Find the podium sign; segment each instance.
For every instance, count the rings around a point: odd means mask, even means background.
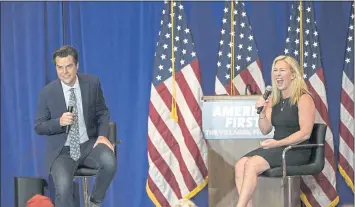
[[[226,96],[210,96],[204,97],[204,101],[202,109],[202,126],[205,139],[248,139],[273,138],[273,131],[267,135],[263,135],[260,131],[258,124],[259,115],[257,113],[255,107],[255,102],[261,96],[238,96],[237,101],[232,99],[234,97]]]

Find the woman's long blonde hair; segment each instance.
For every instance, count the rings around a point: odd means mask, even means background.
[[[293,57],[281,55],[281,56],[276,57],[273,62],[272,67],[271,73],[272,73],[273,70],[275,66],[278,61],[285,61],[291,68],[291,70],[292,74],[293,72],[294,78],[291,83],[292,91],[291,99],[290,100],[290,104],[294,104],[293,105],[297,104],[301,96],[305,93],[311,94],[310,93],[304,80],[303,75],[300,70],[300,67],[298,63]],[[273,73],[271,75],[272,83],[272,106],[274,106],[280,102],[281,95],[281,91],[277,88],[275,80],[273,77]]]

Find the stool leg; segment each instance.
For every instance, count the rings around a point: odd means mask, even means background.
[[[90,203],[89,194],[89,178],[87,177],[83,177],[82,183],[83,193],[83,201],[84,207],[89,207],[89,201]]]
[[[287,207],[299,207],[300,205],[300,177],[298,176],[287,176],[286,178],[286,182],[284,188],[284,206]]]

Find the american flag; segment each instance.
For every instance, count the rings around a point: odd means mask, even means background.
[[[354,126],[354,85],[354,3],[352,7],[349,25],[346,50],[345,51],[345,57],[343,74],[342,81],[341,99],[340,112],[340,125],[339,129],[340,134],[339,149],[339,161],[338,165],[340,173],[344,178],[346,182],[354,193]]]
[[[245,95],[247,85],[251,86],[247,91],[249,94],[253,92],[260,95],[265,89],[265,85],[261,70],[260,62],[257,48],[245,9],[244,3],[236,1],[227,1],[223,11],[224,13],[222,21],[221,39],[219,43],[217,70],[215,85],[215,93],[218,94],[241,95]],[[231,25],[232,17],[233,16],[233,26]],[[234,46],[234,52],[230,50]],[[234,60],[232,63],[232,58],[234,54]],[[233,15],[231,14],[233,10]]]
[[[195,50],[192,35],[187,23],[186,17],[183,6],[180,2],[166,1],[162,13],[161,28],[160,26],[159,37],[156,48],[153,77],[151,85],[151,94],[149,107],[148,130],[148,157],[149,169],[147,183],[147,191],[148,195],[156,206],[162,206],[166,207],[173,206],[179,199],[192,197],[206,186],[208,173],[207,168],[207,146],[202,134],[202,123],[201,100],[202,96],[201,79],[199,64]],[[176,107],[177,120],[171,113]],[[174,68],[171,61],[174,60]]]
[[[288,29],[288,35],[286,41],[286,48],[284,51],[285,55],[290,55],[297,59],[300,63],[300,56],[303,56],[304,77],[310,91],[315,100],[316,112],[316,122],[327,124],[326,136],[324,150],[325,148],[325,165],[323,170],[319,174],[312,176],[302,176],[301,183],[301,198],[303,202],[307,207],[312,206],[336,206],[339,200],[336,189],[336,168],[334,160],[334,151],[333,136],[330,127],[328,115],[328,110],[325,86],[325,81],[323,73],[318,37],[319,35],[317,31],[314,15],[313,3],[308,1],[304,1],[300,10],[300,2],[293,3],[290,18],[290,23]],[[303,52],[300,52],[300,44],[303,44]],[[301,31],[303,31],[303,42],[300,38]],[[300,27],[301,18],[302,18],[302,27]],[[302,17],[299,12],[302,11]]]

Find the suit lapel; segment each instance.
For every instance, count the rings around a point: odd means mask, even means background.
[[[61,82],[58,78],[57,83],[55,89],[54,95],[55,93],[56,95],[54,96],[57,100],[54,102],[58,104],[58,107],[60,111],[62,111],[66,112],[67,110],[65,99],[62,86]]]
[[[78,78],[80,86],[82,101],[83,113],[85,121],[86,126],[87,126],[87,122],[88,108],[90,87],[90,84],[87,82],[78,74]]]

